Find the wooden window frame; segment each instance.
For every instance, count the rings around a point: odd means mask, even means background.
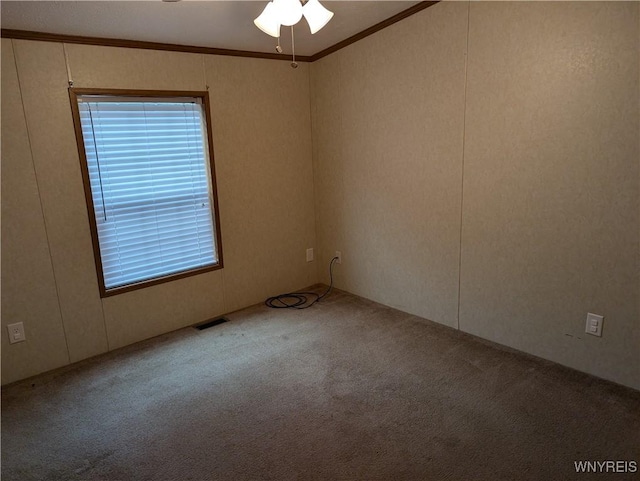
[[[223,254],[214,157],[212,126],[209,95],[207,91],[132,90],[122,89],[76,88],[68,87],[80,165],[92,239],[94,257],[101,299],[119,294],[216,270],[223,268]],[[107,289],[105,285],[100,248],[87,160],[78,104],[78,97],[88,95],[123,97],[156,98],[200,98],[202,101],[205,119],[208,149],[212,205],[212,219],[215,224],[214,234],[218,261],[213,265],[193,269]]]

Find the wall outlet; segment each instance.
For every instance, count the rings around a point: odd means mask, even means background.
[[[312,262],[314,259],[314,249],[312,248],[308,248],[306,251],[306,261],[308,262]]]
[[[334,258],[335,257],[337,258],[336,262],[337,264],[341,264],[342,262],[342,256],[341,251],[337,251],[336,250]]]
[[[11,344],[21,342],[26,340],[23,323],[21,322],[7,325],[9,336],[9,341]]]
[[[601,337],[602,335],[603,320],[603,316],[595,314],[590,313],[589,312],[587,316],[585,332],[591,335]]]

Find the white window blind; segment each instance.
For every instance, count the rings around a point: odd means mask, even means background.
[[[218,258],[215,240],[207,139],[201,104],[195,99],[115,99],[87,96],[79,98],[78,103],[95,215],[105,288],[109,289],[217,264]]]

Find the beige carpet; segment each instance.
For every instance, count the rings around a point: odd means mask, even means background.
[[[574,460],[640,460],[640,393],[537,359],[503,349],[430,322],[335,290],[329,297],[309,310],[272,310],[260,305],[229,315],[230,322],[202,331],[188,328],[4,388],[2,394],[2,480],[503,480],[638,479],[638,473],[598,475],[575,474]]]

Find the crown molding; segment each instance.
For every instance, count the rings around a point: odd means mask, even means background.
[[[406,18],[438,3],[440,0],[434,1],[423,1],[405,10],[346,39],[311,56],[310,57],[309,61],[313,62],[339,50],[379,31]]]
[[[143,49],[180,52],[216,55],[282,60],[290,61],[292,56],[285,54],[269,53],[195,46],[131,40],[97,37],[57,34],[24,30],[0,29],[0,37],[6,38],[75,44]],[[311,56],[296,56],[296,61],[303,62],[313,62],[356,42],[408,17],[436,4],[438,1],[423,1],[387,19]]]
[[[109,38],[71,35],[58,34],[23,30],[1,29],[0,34],[1,38],[6,38],[75,44],[143,49],[192,53],[257,58],[280,60],[290,60],[291,56],[284,54],[255,52],[249,51],[184,45],[142,41]],[[296,56],[296,61],[309,62],[311,57],[308,56]]]

